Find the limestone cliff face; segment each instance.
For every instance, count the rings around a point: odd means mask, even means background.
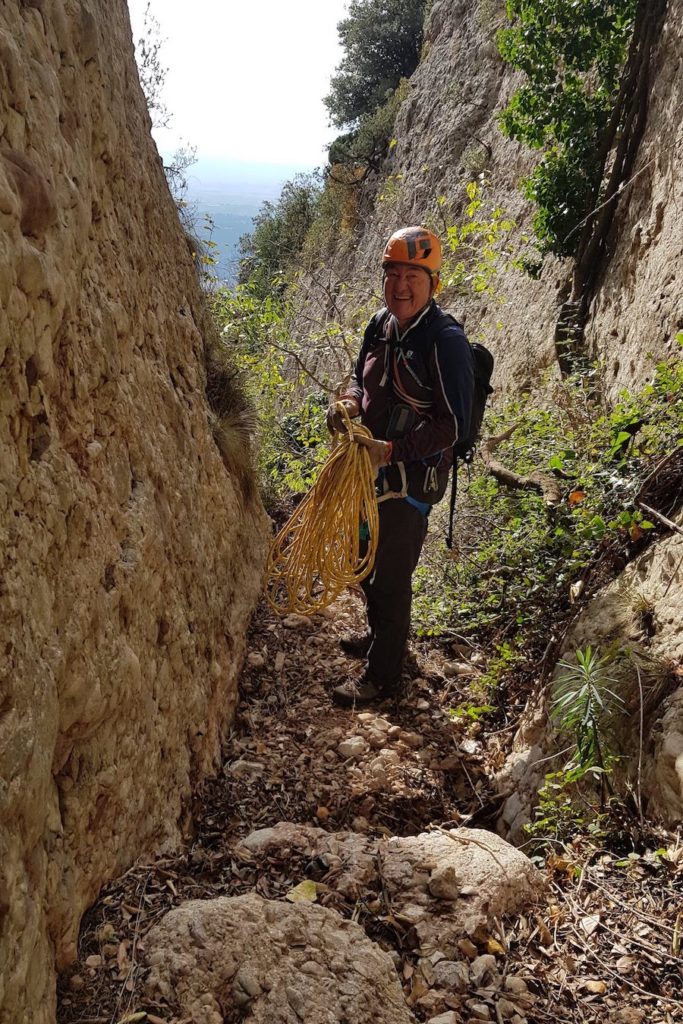
[[[616,385],[651,376],[653,363],[665,355],[674,355],[677,347],[674,335],[683,328],[683,171],[683,0],[669,0],[660,42],[655,57],[648,102],[648,121],[630,184],[620,204],[613,235],[614,252],[606,267],[588,327],[587,338],[593,354],[605,360],[609,375]]]
[[[67,962],[74,950],[80,916],[105,881],[146,851],[178,840],[190,784],[212,768],[234,706],[246,624],[258,590],[265,535],[264,516],[227,473],[211,435],[203,385],[202,301],[188,250],[150,133],[145,103],[138,82],[125,0],[5,0],[0,9],[0,858],[0,1020],[46,1022],[54,1019],[54,961]]]

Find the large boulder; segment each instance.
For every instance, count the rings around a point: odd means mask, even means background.
[[[517,913],[534,900],[543,887],[542,876],[525,855],[495,834],[479,829],[442,829],[414,836],[379,839],[353,833],[330,834],[312,826],[279,823],[271,828],[258,830],[247,837],[241,845],[244,851],[259,859],[268,853],[286,857],[290,851],[305,855],[327,870],[323,882],[349,901],[354,901],[374,891],[390,901],[391,914],[414,928],[421,948],[425,953],[437,950],[448,956],[456,956],[458,940],[488,927],[500,915]]]
[[[310,904],[268,901],[251,893],[240,897],[188,902],[167,914],[146,936],[145,945],[150,971],[147,987],[151,996],[167,1000],[180,1015],[196,1024],[221,1024],[239,1013],[255,1024],[408,1024],[415,1019],[407,1008],[391,958],[367,938],[360,927],[329,910]]]

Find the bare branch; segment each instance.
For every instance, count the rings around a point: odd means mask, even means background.
[[[503,485],[519,489],[535,490],[541,493],[547,505],[552,506],[560,504],[562,500],[562,492],[555,478],[539,471],[535,471],[525,476],[516,473],[492,458],[492,452],[504,441],[509,439],[520,424],[519,420],[501,434],[487,439],[483,444],[481,450],[482,457],[488,472]]]

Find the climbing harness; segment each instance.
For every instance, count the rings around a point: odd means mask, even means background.
[[[347,586],[360,584],[372,571],[377,549],[379,526],[378,508],[369,450],[353,439],[358,436],[373,438],[366,427],[352,424],[344,405],[338,402],[335,409],[341,413],[347,433],[335,434],[332,453],[324,464],[316,482],[272,543],[266,565],[266,597],[273,610],[282,615],[293,613],[310,615],[330,605]],[[361,555],[361,528],[365,525],[363,533],[368,545]]]

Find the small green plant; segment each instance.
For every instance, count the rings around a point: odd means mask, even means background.
[[[607,674],[607,660],[589,645],[584,649],[576,650],[576,662],[560,661],[559,666],[565,670],[554,689],[550,712],[551,718],[562,732],[571,734],[576,744],[576,751],[565,770],[581,773],[573,781],[587,773],[604,773],[608,771],[611,755],[605,744],[605,724],[609,717],[623,710],[624,702],[607,684],[613,682]]]
[[[488,182],[483,174],[479,179],[469,182],[465,189],[467,201],[462,218],[455,222],[446,209],[446,200],[444,196],[439,197],[438,203],[444,223],[444,255],[441,279],[445,293],[460,295],[487,295],[495,298],[495,279],[498,271],[504,269],[511,259],[509,244],[514,224],[501,207],[490,202],[488,194]]]
[[[607,799],[611,789],[609,778],[615,759],[609,740],[611,719],[624,711],[624,700],[609,686],[613,681],[608,674],[609,660],[589,645],[584,649],[577,649],[575,661],[560,661],[559,666],[563,671],[553,690],[549,716],[562,733],[570,735],[575,745],[572,755],[563,769],[547,774],[541,789],[534,821],[526,827],[527,834],[537,839],[567,840],[578,830],[587,831],[595,838],[604,835],[608,820]],[[598,806],[581,783],[591,778],[600,794]]]
[[[495,706],[488,704],[484,704],[480,705],[470,703],[466,704],[462,704],[450,710],[449,714],[455,719],[467,719],[472,722],[479,722],[489,714],[495,710]]]
[[[402,184],[404,175],[401,173],[396,173],[387,176],[378,195],[378,202],[388,205],[391,209],[395,211],[402,197]]]
[[[601,839],[606,833],[608,815],[600,810],[577,785],[583,774],[577,769],[563,769],[558,771],[547,773],[543,785],[539,791],[534,820],[525,825],[524,830],[531,840],[538,842],[542,846],[549,842],[569,842],[579,833],[587,833],[594,839]]]

